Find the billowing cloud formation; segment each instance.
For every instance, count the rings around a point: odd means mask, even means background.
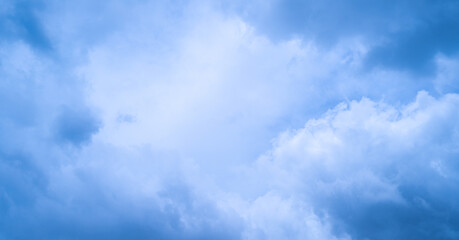
[[[458,176],[459,132],[458,119],[459,96],[455,94],[443,96],[440,100],[434,99],[425,92],[420,92],[414,102],[402,107],[395,107],[379,102],[374,102],[367,99],[340,104],[321,118],[308,121],[304,128],[283,133],[275,142],[274,147],[268,154],[260,158],[256,165],[261,176],[256,175],[267,182],[267,189],[287,198],[306,202],[319,215],[325,214],[332,221],[335,233],[346,233],[354,239],[453,239],[458,237],[457,226],[458,206],[456,198]]]
[[[0,239],[131,239],[454,239],[458,238],[457,164],[459,137],[457,120],[459,116],[457,38],[457,3],[402,2],[384,7],[382,2],[356,4],[307,1],[228,2],[184,1],[143,1],[101,3],[90,1],[6,1],[0,5],[0,133]]]

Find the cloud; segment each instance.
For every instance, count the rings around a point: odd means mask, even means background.
[[[455,55],[458,50],[455,43],[459,41],[459,22],[452,16],[447,16],[450,14],[455,15],[458,13],[449,13],[446,17],[440,14],[440,16],[435,16],[435,20],[424,22],[417,28],[399,33],[394,34],[390,37],[388,43],[376,47],[368,54],[368,66],[377,65],[404,70],[413,70],[420,75],[431,74],[436,70],[433,62],[436,54]]]
[[[56,129],[56,139],[65,143],[70,143],[79,146],[90,141],[92,135],[98,131],[100,124],[97,119],[92,113],[87,110],[63,109],[57,118]]]
[[[375,48],[370,51],[367,62],[369,68],[378,67],[401,70],[421,75],[435,72],[433,61],[436,53],[455,54],[458,50],[456,43],[458,38],[457,30],[459,26],[456,16],[459,10],[458,2],[452,1],[419,1],[415,3],[411,1],[374,1],[370,2],[357,0],[349,2],[339,1],[305,1],[290,0],[286,1],[270,1],[253,5],[247,4],[239,8],[242,16],[257,27],[261,31],[274,39],[285,40],[297,35],[308,39],[315,39],[317,43],[324,47],[331,47],[345,38],[360,37]]]
[[[411,3],[401,2],[394,5],[336,4],[313,2],[207,2],[185,1],[175,4],[165,1],[147,1],[96,3],[92,1],[50,1],[38,4],[8,2],[0,13],[8,28],[0,33],[7,37],[0,44],[0,211],[0,239],[76,239],[125,238],[148,239],[411,239],[456,239],[458,207],[455,202],[458,144],[457,60],[454,44],[455,35],[445,30],[448,22],[454,28],[455,3],[447,3],[451,10],[436,4],[431,12],[423,1],[413,9]],[[414,46],[412,41],[437,31],[441,36]],[[420,59],[398,56],[406,51],[409,56],[419,50]],[[436,72],[424,74],[420,68],[432,65]],[[436,16],[444,16],[431,22],[425,20]],[[259,15],[253,14],[253,8],[260,9]]]
[[[21,1],[11,1],[7,0],[2,3],[2,11],[0,12],[1,26],[0,35],[4,40],[14,41],[23,40],[39,51],[46,52],[50,52],[52,49],[52,45],[51,41],[44,30],[41,20],[38,16],[44,5],[42,1],[32,1],[34,2],[19,0]]]
[[[459,153],[459,127],[456,120],[458,116],[459,96],[455,94],[444,95],[441,99],[436,99],[421,91],[414,102],[404,106],[396,107],[366,99],[341,104],[320,118],[309,120],[303,128],[286,132],[276,139],[273,149],[260,159],[255,166],[261,175],[256,175],[254,182],[258,182],[259,178],[264,179],[269,189],[274,189],[282,196],[301,201],[310,206],[316,214],[328,216],[335,232],[348,234],[352,239],[453,239],[458,236],[457,225],[454,220],[458,216],[459,207],[456,202],[457,183],[459,171],[456,160]]]

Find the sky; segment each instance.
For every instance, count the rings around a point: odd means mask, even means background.
[[[94,1],[90,0],[2,0],[0,4],[0,240],[45,239],[55,240],[98,239],[215,239],[268,240],[291,239],[316,240],[459,239],[459,2],[455,0],[320,0],[175,0]]]

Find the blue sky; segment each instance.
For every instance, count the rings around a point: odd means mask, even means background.
[[[325,240],[459,239],[459,5],[458,1],[396,1],[330,0],[176,1],[109,1],[5,0],[0,3],[0,240],[41,239],[299,239]]]

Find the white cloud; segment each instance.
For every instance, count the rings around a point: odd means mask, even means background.
[[[341,104],[318,119],[309,120],[303,129],[286,131],[276,139],[273,149],[259,159],[252,169],[246,171],[247,175],[246,184],[250,183],[268,191],[275,191],[283,197],[302,204],[317,213],[324,212],[330,214],[331,220],[335,227],[344,222],[349,234],[363,232],[358,222],[363,221],[373,222],[366,211],[369,206],[381,204],[391,204],[396,207],[387,209],[389,216],[381,214],[382,221],[400,221],[396,215],[400,208],[409,209],[416,206],[435,212],[441,211],[441,206],[431,207],[441,200],[450,203],[452,209],[457,209],[454,201],[455,195],[447,195],[456,188],[449,184],[457,183],[459,170],[455,161],[459,152],[459,125],[457,121],[459,111],[459,95],[452,94],[436,99],[423,92],[419,92],[415,101],[409,104],[397,107],[365,99]],[[282,221],[281,206],[274,201],[272,205],[271,213],[276,215],[278,221]],[[433,220],[429,218],[420,218],[413,221],[402,222],[401,224],[424,224]],[[434,222],[449,227],[447,218],[437,217]],[[374,230],[368,238],[378,236],[378,230]],[[296,214],[301,207],[295,206]],[[303,228],[294,228],[297,233]],[[255,199],[254,205],[261,204]],[[423,211],[419,209],[413,211]]]
[[[315,47],[314,43],[295,39],[284,42],[274,43],[263,36],[258,35],[252,27],[237,17],[230,17],[205,9],[202,18],[189,13],[187,21],[170,22],[167,27],[175,30],[165,39],[154,38],[158,29],[145,32],[143,27],[124,30],[113,35],[103,44],[96,45],[90,50],[88,63],[80,68],[81,75],[88,83],[88,97],[90,104],[101,111],[104,127],[95,138],[119,146],[150,145],[154,148],[179,152],[185,157],[194,159],[212,171],[251,161],[268,147],[270,139],[276,135],[278,131],[303,120],[311,113],[347,94],[341,83],[333,78],[333,72],[348,68],[353,72],[365,50],[361,43],[349,40],[331,51],[325,52]],[[120,117],[127,115],[136,121],[119,121]],[[325,92],[322,86],[329,86]],[[132,25],[139,20],[133,19]]]

